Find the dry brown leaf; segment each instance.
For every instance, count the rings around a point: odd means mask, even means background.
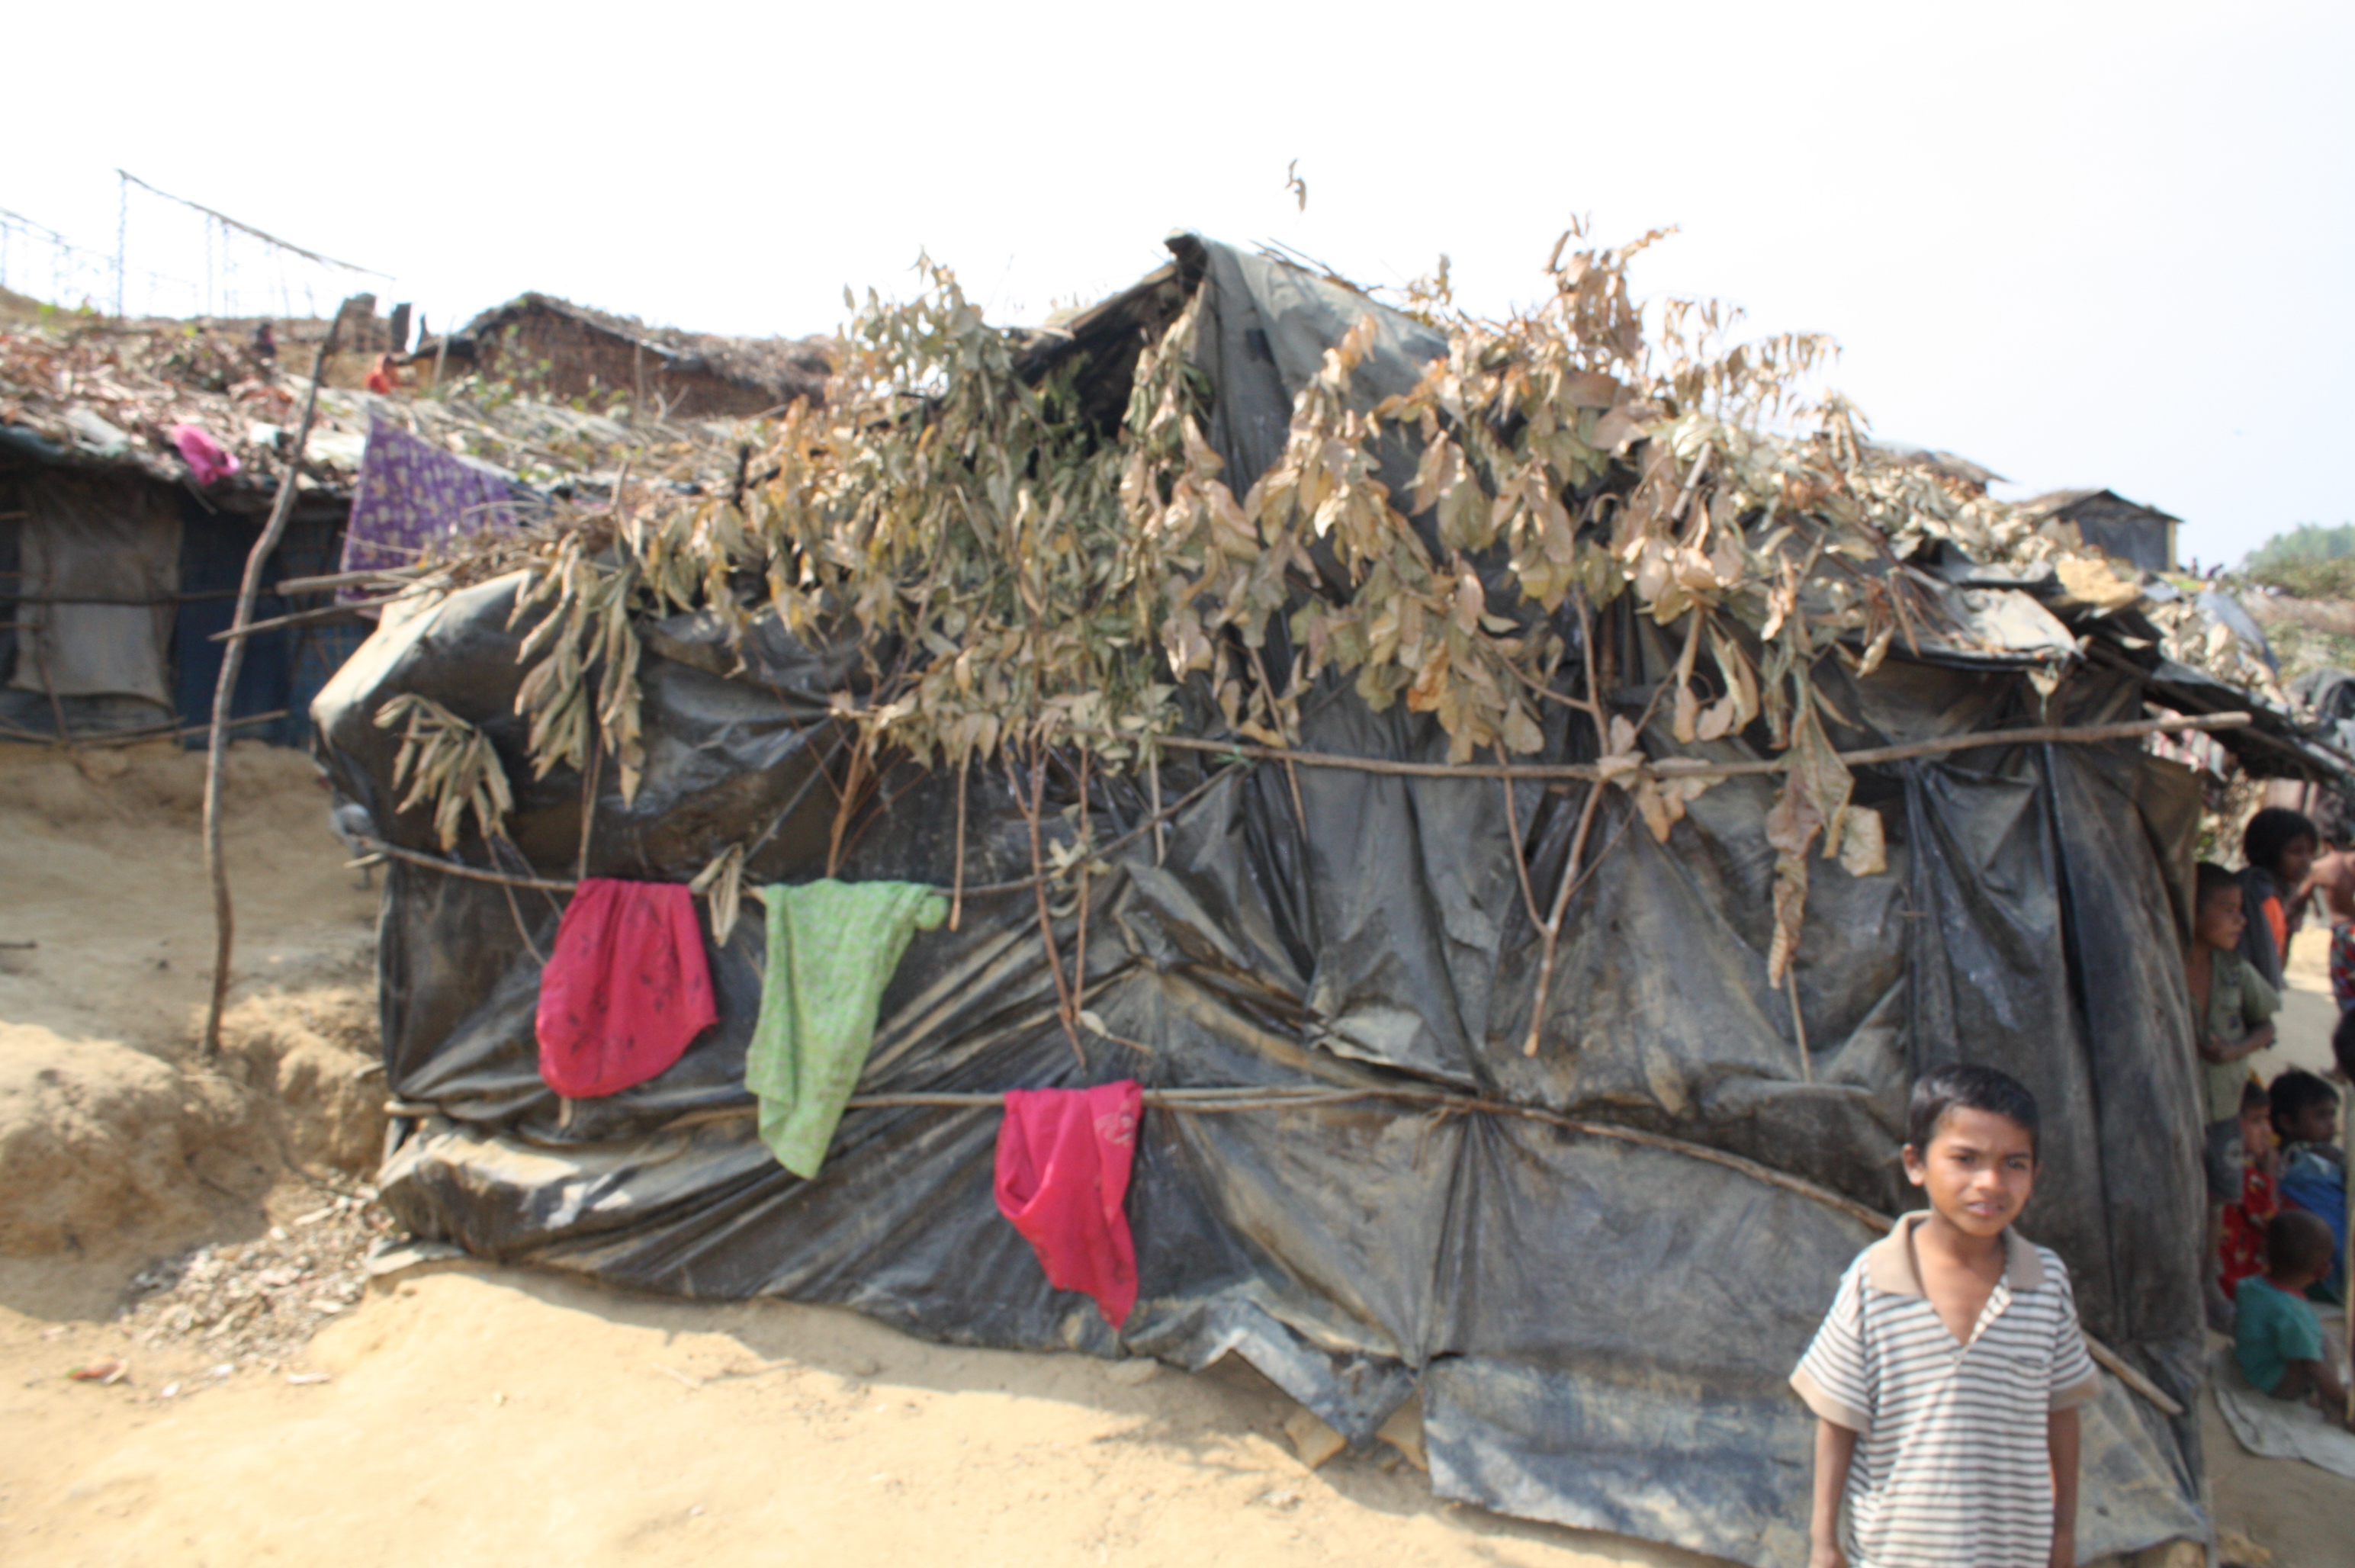
[[[1843,868],[1852,878],[1883,874],[1887,869],[1884,821],[1879,813],[1870,808],[1851,806],[1843,809],[1839,857]]]

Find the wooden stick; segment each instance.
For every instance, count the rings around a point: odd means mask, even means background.
[[[477,867],[439,856],[402,848],[366,835],[354,835],[352,841],[365,845],[374,853],[464,879],[490,884],[537,889],[550,892],[577,891],[578,881],[515,875]],[[1104,847],[1101,857],[1114,855],[1149,835],[1159,822],[1181,813],[1228,776],[1222,770],[1172,804],[1151,823],[1144,824]],[[1054,878],[1050,874],[965,888],[966,897],[999,896],[1028,891]],[[746,853],[747,863],[758,850],[758,844]]]
[[[282,579],[275,585],[274,592],[282,596],[299,595],[372,582],[407,582],[421,574],[418,568],[380,568],[364,571],[345,571],[308,577]]]
[[[0,734],[17,740],[40,743],[58,743],[72,747],[104,747],[134,744],[149,741],[175,740],[209,733],[209,726],[155,725],[123,731],[111,731],[78,735],[61,742],[56,737],[0,721]],[[290,710],[279,709],[229,720],[233,729],[276,721],[288,717]]]
[[[1542,928],[1543,918],[1528,869],[1524,841],[1518,820],[1512,780],[1500,781],[1508,824],[1510,840],[1518,880],[1521,890],[1526,912],[1535,931]],[[1506,762],[1507,754],[1500,740],[1495,749],[1500,763]]]
[[[948,929],[953,932],[960,930],[964,892],[967,800],[971,753],[969,750],[959,759],[957,773],[957,795],[954,830],[954,883]]]
[[[355,835],[353,840],[367,847],[372,852],[408,863],[418,865],[466,880],[492,884],[538,889],[549,891],[571,892],[578,889],[578,881],[519,876],[471,866],[464,862],[396,846],[365,835]]]
[[[224,650],[212,718],[203,807],[206,859],[213,892],[217,935],[213,984],[200,1051],[200,1062],[208,1067],[218,1061],[221,1020],[230,979],[234,933],[233,910],[222,847],[222,793],[232,703],[246,646],[241,637],[229,641]],[[290,517],[307,438],[314,419],[319,392],[345,313],[340,306],[317,352],[296,436],[266,525],[246,561],[231,626],[232,632],[250,624],[263,569],[282,539]]]
[[[1806,1032],[1801,1005],[1796,984],[1796,962],[1785,967],[1785,978],[1789,999],[1796,1043],[1803,1083],[1812,1083],[1811,1055]]]
[[[32,629],[30,637],[43,687],[52,711],[57,741],[70,750],[74,741],[53,676],[48,653],[46,634],[50,630],[45,622]]]
[[[1668,1152],[1724,1168],[1836,1210],[1884,1234],[1895,1229],[1896,1220],[1828,1188],[1726,1151],[1635,1128],[1571,1117],[1535,1107],[1440,1092],[1369,1087],[1291,1091],[1280,1085],[1228,1090],[1144,1091],[1144,1104],[1168,1110],[1210,1113],[1276,1108],[1290,1109],[1374,1099],[1423,1107],[1515,1116],[1583,1135]],[[2185,1408],[2115,1352],[2088,1334],[2087,1346],[2094,1360],[2133,1392],[2172,1418],[2183,1416]],[[853,1095],[847,1108],[871,1109],[908,1106],[976,1107],[1003,1104],[1002,1093],[939,1093]]]
[[[1580,863],[1605,786],[1598,774],[1588,789],[1566,858],[1561,881],[1548,916],[1539,929],[1541,942],[1540,963],[1531,999],[1529,1027],[1522,1047],[1524,1057],[1534,1058],[1539,1050],[1557,955],[1560,933],[1569,900],[1579,882]],[[1588,711],[1596,730],[1598,754],[1607,754],[1611,749],[1594,656],[1595,622],[1581,592],[1576,600]],[[1508,773],[1504,779],[1508,791],[1513,786]]]
[[[1540,969],[1532,997],[1529,1023],[1523,1045],[1524,1057],[1535,1057],[1540,1046],[1546,1006],[1558,954],[1559,937],[1568,901],[1579,882],[1580,861],[1605,787],[1599,782],[1591,785],[1581,811],[1560,883],[1548,917],[1540,928],[1541,948]]]
[[[1083,746],[1079,751],[1077,775],[1078,805],[1077,858],[1073,866],[1077,887],[1076,941],[1077,955],[1072,982],[1074,1019],[1085,1009],[1088,980],[1088,933],[1090,912],[1089,862],[1093,857],[1089,795],[1091,752]]]
[[[174,724],[83,737],[80,743],[94,746],[130,744],[150,740],[178,740],[209,732],[209,726],[183,727]],[[291,709],[281,709],[229,720],[229,728],[237,729],[273,722],[289,717]]]
[[[1046,876],[1040,828],[1045,768],[1045,745],[1034,739],[1031,756],[1031,790],[1024,815],[1028,823],[1037,915],[1050,973],[1059,1001],[1058,1016],[1082,1072],[1088,1065],[1076,1021],[1076,1008],[1063,973],[1046,893]],[[1015,794],[1018,806],[1023,806],[1011,747],[1003,752],[1010,790]]]
[[[2052,725],[1984,731],[1836,753],[1843,763],[1854,767],[2000,745],[2098,742],[2186,731],[2209,731],[2245,727],[2253,723],[2251,713],[2240,711],[2082,726]],[[1593,782],[1603,776],[1593,764],[1536,764],[1428,763],[1275,748],[1243,742],[1162,735],[1152,738],[1155,745],[1241,759],[1289,762],[1303,766],[1340,768],[1394,776]],[[1646,762],[1635,771],[1660,778],[1755,776],[1785,773],[1788,763],[1779,759],[1730,762],[1673,756]],[[1135,738],[1103,732],[1103,739],[1131,741]]]
[[[588,734],[589,755],[588,763],[582,773],[581,819],[576,867],[576,879],[586,880],[591,848],[602,754],[600,728],[592,717]]]
[[[357,617],[367,611],[380,608],[410,596],[404,592],[372,600],[321,606],[241,624],[210,635],[209,641],[229,644],[272,631]]]
[[[1152,813],[1156,868],[1162,866],[1166,859],[1166,836],[1162,816],[1162,797],[1158,750],[1148,742],[1146,752],[1150,808]]]
[[[49,594],[18,594],[10,596],[10,602],[16,604],[47,605],[140,607],[160,608],[188,603],[212,602],[235,598],[236,589],[220,589],[133,597],[124,595],[104,596],[86,593]]]

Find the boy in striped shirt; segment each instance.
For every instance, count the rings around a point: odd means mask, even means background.
[[[2080,1407],[2099,1388],[2062,1260],[2009,1229],[2031,1195],[2037,1168],[2037,1104],[2023,1085],[1992,1068],[1941,1068],[1915,1083],[1902,1158],[1908,1178],[1928,1195],[1930,1211],[1905,1215],[1891,1235],[1865,1249],[1842,1277],[1830,1310],[1791,1381],[1817,1416],[1811,1568],[2073,1568]]]

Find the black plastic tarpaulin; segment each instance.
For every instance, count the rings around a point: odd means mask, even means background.
[[[1784,1381],[1870,1227],[1851,1210],[1905,1206],[1896,1155],[1911,1078],[1946,1061],[1989,1061],[2026,1080],[2045,1108],[2044,1176],[2023,1228],[2070,1263],[2088,1329],[2187,1405],[2200,1361],[2194,1061],[2177,929],[2200,801],[2190,774],[2131,745],[1990,745],[1859,770],[1856,802],[1882,816],[1888,869],[1859,876],[1817,862],[1792,992],[1769,985],[1771,779],[1731,777],[1700,796],[1662,844],[1615,790],[1601,803],[1533,1056],[1523,1055],[1539,950],[1513,862],[1516,822],[1539,886],[1561,876],[1582,795],[1492,779],[1408,777],[1169,753],[1163,796],[1197,798],[1091,880],[1084,1005],[1103,1027],[1066,1035],[1030,891],[968,896],[960,928],[917,934],[888,993],[861,1094],[978,1093],[1138,1077],[1151,1092],[1261,1086],[1402,1093],[1236,1108],[1159,1098],[1145,1116],[1130,1205],[1143,1291],[1119,1337],[1084,1297],[1054,1292],[991,1196],[997,1112],[985,1104],[853,1108],[817,1180],[787,1174],[757,1138],[741,1070],[762,984],[759,908],[713,954],[720,1019],[662,1077],[608,1099],[560,1104],[536,1072],[537,977],[565,895],[389,865],[380,947],[385,1064],[400,1107],[381,1181],[386,1201],[414,1231],[495,1257],[701,1298],[772,1295],[846,1305],[945,1342],[1155,1355],[1194,1368],[1238,1353],[1355,1441],[1419,1392],[1435,1490],[1527,1517],[1626,1533],[1776,1568],[1804,1563],[1811,1418]],[[857,678],[849,649],[806,649],[765,621],[736,649],[709,619],[686,614],[645,629],[645,776],[634,803],[598,789],[587,873],[685,881],[730,845],[757,843],[748,880],[794,882],[823,874],[835,822],[833,696]],[[394,810],[392,737],[371,718],[395,694],[426,695],[492,736],[517,784],[504,866],[569,877],[581,839],[582,779],[527,780],[510,577],[395,616],[348,662],[314,709],[333,778],[398,847],[432,849],[424,813]],[[1302,377],[1369,304],[1294,268],[1188,240],[1186,285],[1208,291],[1203,355],[1230,473],[1258,473]],[[2136,676],[2078,672],[2046,703],[2019,672],[1891,659],[1863,680],[1829,659],[1819,672],[1841,749],[2140,712]],[[2196,1434],[2108,1378],[2087,1420],[2081,1547],[2089,1556],[2203,1534]],[[949,883],[958,778],[900,766],[845,850],[839,875]],[[1304,703],[1304,749],[1439,763],[1447,741],[1429,718],[1369,709],[1340,684]],[[1006,778],[977,768],[964,785],[969,884],[1018,881],[1032,870],[1027,827]],[[1674,661],[1625,609],[1601,623],[1623,680],[1639,689]],[[1367,392],[1395,391],[1438,340],[1386,314]],[[1100,843],[1148,819],[1140,784],[1097,774],[1087,784]],[[1053,920],[1067,970],[1080,961],[1080,911],[1061,890]],[[1591,741],[1557,722],[1546,756],[1591,762]],[[1076,776],[1050,768],[1048,811],[1076,805]]]

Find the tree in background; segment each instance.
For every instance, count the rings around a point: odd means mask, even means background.
[[[2241,572],[2258,585],[2276,588],[2299,598],[2355,598],[2355,524],[2343,524],[2331,529],[2309,522],[2272,538],[2247,557]]]
[[[2309,523],[2273,537],[2248,556],[2229,587],[2260,623],[2279,662],[2279,676],[2286,684],[2309,670],[2325,667],[2355,668],[2355,523],[2330,528]]]

